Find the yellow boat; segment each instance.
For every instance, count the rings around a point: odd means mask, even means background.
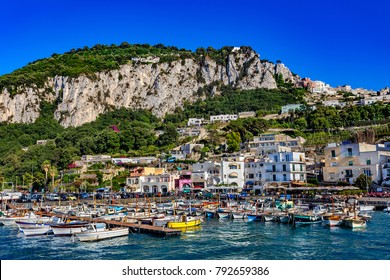
[[[183,215],[179,221],[170,221],[167,223],[167,227],[170,228],[181,228],[192,227],[200,225],[202,221],[201,217],[193,217],[185,216]]]

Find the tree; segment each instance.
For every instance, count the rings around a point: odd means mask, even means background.
[[[161,135],[159,137],[157,142],[159,146],[167,146],[171,144],[172,144],[176,145],[178,140],[179,135],[174,125],[170,124],[166,124],[163,129],[164,133]]]
[[[55,166],[51,166],[49,170],[50,175],[52,179],[52,186],[51,191],[54,191],[54,179],[57,173],[58,172],[56,167]]]
[[[357,187],[361,190],[368,190],[370,187],[372,183],[372,181],[371,176],[367,176],[366,174],[362,174],[360,175],[359,175],[355,182],[355,187]]]
[[[239,151],[240,147],[241,140],[240,133],[236,132],[231,132],[226,135],[226,137],[228,149],[229,152],[235,152]]]
[[[46,160],[41,164],[41,168],[44,170],[45,174],[45,185],[46,187],[48,176],[48,172],[51,166],[50,161],[48,160]]]

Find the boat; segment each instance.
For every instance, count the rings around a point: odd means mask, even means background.
[[[343,219],[342,221],[343,215],[331,213],[326,213],[328,214],[323,215],[323,225],[331,227],[340,226],[343,224]]]
[[[200,225],[202,222],[202,221],[201,217],[197,216],[195,217],[183,215],[178,219],[171,221],[168,222],[167,225],[168,228],[177,228],[192,227]]]
[[[73,234],[83,232],[81,231],[86,230],[86,226],[90,223],[86,221],[71,221],[73,222],[65,223],[61,223],[54,225],[51,226],[53,232],[55,236],[69,236]]]
[[[354,202],[353,207],[353,216],[348,215],[347,217],[343,218],[343,225],[350,228],[362,228],[366,227],[366,221],[364,218],[357,216],[356,208],[356,204]]]
[[[372,214],[371,216],[368,212],[362,211],[358,213],[358,217],[360,217],[366,221],[370,221],[372,218]]]
[[[235,219],[245,219],[247,217],[247,213],[245,211],[241,211],[240,210],[236,211],[233,211],[231,214],[234,220]]]
[[[34,221],[38,221],[41,217],[39,217],[33,212],[27,212],[20,211],[22,212],[15,212],[17,213],[12,212],[8,213],[4,213],[5,215],[1,217],[0,218],[0,224],[2,224],[6,226],[9,226],[16,225],[15,222],[24,220],[25,221],[30,221],[30,222]]]
[[[308,211],[310,212],[292,213],[293,214],[290,213],[292,221],[295,226],[304,225],[308,225],[312,224],[321,223],[322,221],[322,216],[314,214],[315,213]]]
[[[208,218],[213,218],[216,214],[216,210],[214,209],[206,209],[208,210],[204,210],[205,216]]]
[[[375,206],[371,205],[363,204],[359,204],[357,208],[358,211],[371,212],[375,211]]]
[[[45,223],[39,222],[35,223],[33,222],[15,221],[15,223],[19,228],[22,233],[26,236],[32,236],[49,234],[52,232],[51,229],[51,224],[49,223]]]
[[[75,233],[75,235],[79,240],[80,241],[84,242],[85,241],[96,241],[111,238],[123,236],[125,236],[129,234],[129,229],[126,227],[111,228],[107,228],[105,223],[92,223],[88,225],[87,225],[86,229],[82,231],[79,233]]]
[[[284,213],[279,213],[278,217],[278,221],[281,223],[285,223],[285,224],[289,222],[290,221],[290,217],[289,217],[288,213],[282,212]]]
[[[273,213],[265,213],[261,216],[263,217],[263,221],[265,222],[276,221],[277,219],[277,214]]]
[[[347,217],[343,219],[343,225],[350,228],[362,228],[366,227],[366,220],[360,217]]]
[[[217,213],[219,218],[222,219],[230,219],[231,215],[231,211],[218,211]]]
[[[254,221],[262,221],[262,214],[252,213],[247,213],[247,218],[249,222]]]

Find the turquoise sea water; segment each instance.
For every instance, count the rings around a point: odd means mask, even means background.
[[[15,227],[0,226],[0,259],[5,260],[141,260],[145,259],[166,260],[242,259],[259,260],[390,260],[390,214],[375,212],[366,229],[353,230],[348,228],[327,228],[319,224],[299,227],[271,222],[270,223],[207,219],[201,228],[183,232],[181,236],[164,238],[145,234],[130,234],[129,236],[89,243],[72,242],[71,237],[41,236],[33,237],[26,237]]]

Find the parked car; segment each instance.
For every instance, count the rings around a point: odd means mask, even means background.
[[[18,202],[23,202],[21,203],[26,202],[27,202],[29,197],[30,196],[26,194],[22,194],[17,201]]]
[[[67,200],[69,201],[73,201],[77,200],[76,196],[72,194],[68,194],[67,196]]]
[[[122,199],[126,199],[130,197],[130,194],[126,193],[127,192],[122,192],[120,195],[120,196]]]
[[[46,198],[47,200],[52,201],[58,201],[60,200],[60,196],[58,194],[54,193],[51,193],[47,195]]]
[[[87,193],[80,193],[79,196],[80,199],[87,199],[89,196],[89,194]]]
[[[41,202],[45,201],[45,200],[42,194],[32,194],[32,195],[28,197],[27,201],[30,202]]]

